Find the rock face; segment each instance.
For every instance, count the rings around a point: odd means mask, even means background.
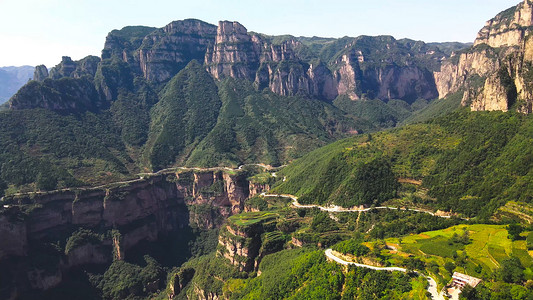
[[[25,273],[31,287],[38,289],[48,289],[60,283],[63,275],[71,268],[93,264],[105,264],[128,255],[128,251],[142,241],[155,241],[162,235],[189,226],[207,229],[220,226],[229,215],[240,212],[249,193],[249,187],[245,177],[239,174],[233,175],[218,171],[190,172],[175,174],[163,174],[103,188],[77,189],[4,197],[3,202],[6,206],[0,212],[0,234],[5,242],[0,244],[0,265],[6,262],[20,262],[16,269]],[[75,228],[82,228],[99,232],[114,229],[120,236],[107,237],[100,242],[90,241],[67,250],[63,256],[57,258],[57,264],[48,267],[46,273],[40,266],[29,266],[24,263],[27,259],[17,259],[34,255],[38,249],[34,246],[48,243],[50,238],[67,235]],[[17,282],[12,283],[15,287],[25,282]],[[25,209],[32,207],[31,211]]]
[[[233,265],[237,267],[241,271],[246,272],[253,271],[255,264],[255,260],[259,255],[261,244],[261,234],[264,232],[262,223],[256,223],[250,226],[240,227],[229,224],[225,227],[221,229],[219,236],[219,245],[217,255],[225,258]]]
[[[44,65],[39,65],[35,67],[33,79],[34,80],[41,82],[45,80],[45,79],[49,77],[49,73],[47,67]]]
[[[50,70],[48,77],[52,79],[59,79],[65,77],[80,78],[83,76],[87,75],[93,78],[97,70],[100,58],[95,56],[88,56],[78,61],[73,61],[69,56],[63,56],[61,62]],[[41,69],[41,75],[45,75],[41,67]]]
[[[115,57],[129,64],[134,72],[151,81],[158,83],[166,81],[175,75],[193,59],[203,61],[208,44],[213,43],[216,33],[216,26],[194,19],[188,19],[181,21],[175,21],[160,29],[139,26],[133,27],[126,27],[120,31],[116,30],[111,32],[108,36],[102,54],[103,59]]]
[[[530,28],[533,24],[533,3],[529,0],[525,0],[517,6],[508,9],[502,12],[492,19],[486,22],[485,26],[479,31],[474,45],[486,44],[487,45],[494,48],[498,48],[504,46],[514,46],[522,44],[526,35],[530,32]]]
[[[38,108],[42,108],[63,113],[70,112],[95,111],[107,105],[102,100],[96,90],[92,82],[86,78],[81,78],[77,79],[66,77],[59,80],[55,80],[47,79],[42,82],[32,81],[24,86],[14,95],[9,103],[10,109],[15,110]]]
[[[219,23],[214,46],[208,50],[205,56],[205,62],[208,72],[218,80],[224,77],[243,78],[241,79],[253,80],[255,77],[255,72],[259,65],[259,51],[257,43],[252,42],[252,37],[248,35],[246,28],[237,22],[224,21]]]
[[[488,21],[478,34],[473,47],[467,51],[456,55],[444,62],[440,70],[434,73],[436,83],[440,99],[457,92],[463,92],[462,105],[469,106],[473,111],[494,110],[506,111],[511,109],[525,113],[531,113],[533,104],[533,87],[531,74],[533,58],[533,41],[527,35],[533,31],[533,4],[529,0],[525,0],[521,3],[499,14],[494,18]]]
[[[258,90],[268,89],[278,95],[289,96],[297,95],[331,101],[339,95],[347,95],[354,100],[362,98],[389,100],[400,99],[411,102],[420,98],[433,99],[438,95],[432,72],[437,70],[446,54],[434,46],[410,40],[397,40],[388,36],[333,39],[327,42],[289,36],[269,36],[248,32],[246,28],[237,22],[222,21],[216,26],[194,19],[175,21],[162,28],[131,26],[112,31],[107,35],[101,58],[90,56],[76,62],[64,55],[61,62],[48,72],[44,66],[40,66],[35,74],[35,79],[40,82],[47,78],[51,79],[93,77],[100,96],[108,102],[116,100],[119,91],[137,93],[140,88],[132,83],[141,77],[154,86],[160,87],[193,60],[204,62],[204,67],[217,81],[229,77],[253,82]]]
[[[253,80],[259,89],[269,88],[273,92],[284,96],[303,95],[332,101],[340,94],[347,94],[355,101],[363,95],[387,100],[394,98],[405,99],[409,101],[419,98],[432,99],[438,95],[429,67],[416,64],[414,59],[410,60],[403,57],[395,57],[390,49],[399,47],[412,52],[411,44],[398,42],[393,37],[365,37],[355,38],[336,54],[338,58],[333,60],[327,65],[319,59],[308,59],[310,49],[295,37],[288,37],[279,42],[270,37],[254,34],[249,34],[244,26],[236,22],[223,21],[219,23],[215,45],[206,52],[205,64],[208,71],[217,79],[228,77]],[[444,53],[429,52],[415,54],[426,56],[427,60],[438,63]],[[378,60],[375,51],[387,58]],[[364,60],[368,52],[369,61]],[[368,48],[369,43],[375,48]]]
[[[146,79],[157,82],[161,82],[169,79],[175,75],[193,59],[201,61],[204,57],[208,44],[212,42],[216,31],[216,27],[210,24],[197,20],[190,19],[182,21],[175,21],[145,37],[139,51],[139,60],[141,69]]]

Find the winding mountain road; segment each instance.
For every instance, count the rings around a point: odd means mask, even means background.
[[[397,267],[378,267],[369,265],[346,261],[334,255],[332,249],[326,249],[325,254],[328,258],[340,264],[345,265],[353,265],[357,267],[366,268],[375,270],[380,271],[397,271],[406,273],[408,269]],[[424,277],[428,281],[428,285],[427,290],[431,295],[431,299],[441,300],[445,300],[443,293],[439,293],[438,290],[436,281],[431,277],[420,273],[416,271],[414,271],[417,275]]]
[[[370,211],[374,209],[386,209],[408,211],[412,211],[422,213],[430,214],[430,215],[448,219],[452,216],[444,215],[438,215],[430,211],[417,209],[403,208],[385,206],[366,208],[345,208],[338,206],[334,206],[336,205],[326,207],[318,205],[303,205],[298,202],[298,197],[288,194],[266,194],[265,192],[260,195],[264,197],[280,197],[289,198],[293,201],[292,206],[299,208],[318,208],[323,211],[332,212],[366,212]],[[469,220],[466,218],[460,218],[464,220]]]

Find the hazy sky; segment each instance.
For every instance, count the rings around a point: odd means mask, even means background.
[[[388,34],[400,39],[406,37],[428,42],[435,41],[453,41],[472,42],[484,23],[499,12],[520,2],[520,0],[384,0],[380,1],[360,0],[274,0],[259,1],[217,0],[160,1],[154,0],[0,0],[0,66],[45,64],[49,68],[58,63],[64,54],[76,60],[90,54],[99,56],[108,31],[130,25],[143,25],[161,27],[174,20],[196,18],[215,24],[220,20],[237,20],[251,31],[273,35],[284,34],[331,37]]]

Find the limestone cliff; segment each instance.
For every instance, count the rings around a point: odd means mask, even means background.
[[[334,56],[322,56],[330,62],[325,63],[318,53],[313,53],[310,47],[294,37],[288,36],[278,38],[247,32],[246,28],[237,22],[219,22],[216,43],[206,52],[205,63],[208,70],[215,78],[229,77],[253,80],[259,89],[268,88],[275,93],[286,96],[297,95],[309,96],[326,100],[333,100],[340,94],[349,95],[351,99],[356,100],[362,97],[377,98],[385,100],[396,98],[413,101],[419,98],[430,99],[437,97],[437,92],[431,72],[433,65],[439,65],[442,58],[447,56],[435,47],[430,47],[424,43],[407,40],[397,41],[391,37],[361,37],[339,41],[337,47],[327,51]]]
[[[259,65],[259,54],[258,44],[252,40],[252,38],[247,32],[246,28],[237,22],[221,21],[218,26],[214,46],[208,49],[205,58],[205,62],[208,72],[217,79],[225,77],[241,78],[250,80],[254,79],[256,71]]]
[[[197,20],[189,19],[182,21],[176,21],[169,24],[163,28],[155,31],[144,38],[141,46],[138,51],[138,58],[141,70],[145,78],[152,81],[159,82],[166,81],[175,75],[193,59],[201,61],[204,57],[208,44],[213,42],[216,30],[216,26]]]
[[[175,75],[193,59],[203,61],[208,44],[213,43],[216,33],[216,26],[194,19],[188,19],[181,21],[175,21],[159,29],[141,26],[134,26],[126,27],[120,30],[115,30],[108,34],[102,55],[103,59],[117,58],[129,64],[135,74],[144,76],[148,80],[158,83],[166,81]]]
[[[434,73],[435,80],[440,98],[459,92],[463,94],[462,105],[469,106],[473,111],[494,110],[506,111],[511,109],[525,113],[531,113],[533,104],[533,88],[531,72],[533,43],[529,35],[533,28],[533,5],[531,1],[525,0],[523,2],[499,14],[494,18],[488,21],[478,34],[473,47],[468,50],[456,54],[442,64],[440,71]]]
[[[337,58],[332,62],[330,67],[334,70],[334,77],[337,84],[337,94],[344,94],[355,100],[362,98],[387,100],[394,99],[401,99],[411,103],[419,98],[428,99],[435,99],[438,95],[432,72],[440,65],[441,60],[447,56],[435,46],[430,46],[425,43],[406,39],[402,40],[397,40],[390,36],[380,36],[376,37],[362,36],[352,40],[337,54]]]
[[[222,228],[219,237],[219,246],[217,249],[217,255],[226,258],[231,264],[235,266],[241,271],[248,272],[254,270],[255,262],[256,258],[258,257],[261,246],[261,235],[264,231],[263,225],[264,221],[251,224],[247,226],[239,226],[233,222],[230,221],[226,226]]]
[[[206,69],[215,79],[230,77],[252,81],[259,90],[268,89],[277,94],[285,96],[298,95],[332,101],[339,95],[345,94],[354,100],[362,98],[401,99],[410,102],[420,98],[433,99],[438,95],[432,73],[447,55],[435,46],[411,40],[397,40],[388,36],[333,39],[320,42],[312,38],[285,36],[271,36],[248,32],[246,28],[237,22],[222,21],[216,26],[193,19],[172,22],[160,29],[143,26],[130,26],[111,31],[107,36],[101,58],[90,56],[76,62],[64,55],[61,62],[48,72],[43,65],[36,72],[35,80],[71,78],[93,77],[100,97],[110,103],[118,98],[118,91],[137,93],[139,88],[134,82],[140,82],[138,77],[143,77],[147,83],[157,86],[165,83],[193,60],[203,61]]]
[[[531,30],[530,26],[533,26],[533,3],[529,0],[525,0],[518,5],[502,12],[492,19],[486,22],[485,26],[480,30],[475,41],[474,45],[486,44],[487,45],[494,48],[498,48],[504,46],[516,46],[522,44],[526,36]]]

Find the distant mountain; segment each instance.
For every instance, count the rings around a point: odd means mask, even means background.
[[[440,69],[441,61],[449,56],[438,47],[407,39],[397,40],[391,36],[363,36],[337,39],[273,36],[250,32],[238,22],[221,21],[217,26],[193,19],[172,22],[163,28],[131,26],[109,32],[100,58],[91,55],[76,62],[65,55],[60,63],[50,69],[43,65],[35,67],[34,80],[21,88],[4,107],[0,120],[2,180],[19,187],[31,185],[44,176],[54,178],[54,186],[86,184],[123,178],[141,170],[156,170],[175,165],[204,166],[236,166],[245,163],[285,164],[311,150],[347,136],[394,126],[439,96],[432,74]]]
[[[17,90],[33,78],[34,68],[35,67],[29,66],[13,67],[0,67],[0,104],[5,102],[18,91]]]

